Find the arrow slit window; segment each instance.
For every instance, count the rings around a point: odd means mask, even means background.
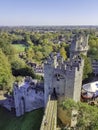
[[[57,73],[56,75],[55,73],[55,76],[58,82],[59,81],[61,80],[59,79],[64,79],[64,78],[61,74]]]

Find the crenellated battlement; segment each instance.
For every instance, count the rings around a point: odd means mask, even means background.
[[[32,77],[27,76],[20,84],[16,82],[13,85],[13,89],[14,103],[16,112],[16,116],[20,116],[22,115],[26,112],[36,109],[40,108],[44,106],[44,97],[43,88],[43,84],[39,83],[38,82],[38,81],[31,78]]]
[[[70,59],[66,61],[64,61],[60,54],[54,55],[53,54],[53,53],[50,55],[47,61],[44,65],[44,81],[45,97],[45,106],[46,104],[48,99],[48,95],[56,95],[58,98],[63,96],[64,97],[68,97],[73,99],[77,102],[78,101],[80,101],[80,97],[82,81],[83,69],[84,65],[84,61],[81,56],[81,53],[86,55],[88,48],[88,36],[86,36],[82,34],[77,34],[79,35],[75,35],[72,41],[70,51]]]
[[[76,34],[73,38],[70,48],[70,58],[74,58],[73,57],[80,54],[81,53],[84,55],[86,55],[89,48],[88,43],[88,41],[89,35],[83,34],[79,33],[81,34]]]
[[[60,100],[62,96],[63,99],[67,98],[71,98],[75,101],[77,102],[80,101],[81,92],[82,80],[83,71],[84,63],[84,59],[82,59],[81,54],[85,55],[87,54],[88,46],[88,36],[79,34],[75,36],[74,37],[71,44],[70,53],[70,59],[66,61],[64,61],[60,54],[55,55],[51,54],[47,60],[44,65],[44,92],[45,90],[44,96],[45,104],[47,113],[45,111],[45,117],[44,115],[43,121],[41,127],[41,129],[43,129],[47,128],[47,126],[51,128],[55,127],[55,123],[52,127],[52,124],[50,125],[51,121],[48,121],[48,119],[47,112],[48,114],[51,110],[51,113],[49,116],[53,113],[54,117],[57,118],[57,114],[56,116],[53,109],[52,111],[51,108],[53,107],[53,103],[49,109],[49,106],[46,106],[50,103],[49,96],[50,94],[51,98],[51,99],[55,99]],[[72,119],[71,121],[72,125],[76,123]],[[76,111],[72,111],[72,115],[74,113],[76,113]],[[52,118],[49,120],[53,120],[53,117],[49,117]],[[47,120],[49,123],[49,125],[47,125]],[[58,116],[60,116],[59,114]],[[56,106],[57,108],[57,105]]]

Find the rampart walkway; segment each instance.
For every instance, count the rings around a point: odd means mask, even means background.
[[[45,114],[43,118],[43,119],[40,130],[56,130],[57,118],[57,101],[55,100],[49,100],[46,107]]]

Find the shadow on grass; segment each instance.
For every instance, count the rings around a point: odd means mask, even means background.
[[[0,107],[0,130],[39,130],[40,128],[41,123],[43,116],[44,111],[43,108],[35,110],[31,112],[29,112],[24,115],[20,117],[15,117],[15,115],[14,115],[4,108],[2,107]]]

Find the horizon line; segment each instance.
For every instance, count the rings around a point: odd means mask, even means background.
[[[73,25],[75,24],[71,25],[72,24],[68,25],[53,25],[55,24],[51,25],[0,25],[0,27],[19,27],[20,26],[20,27],[24,26],[22,27],[27,26],[27,27],[34,26],[98,26],[98,25],[95,25],[91,24],[93,25],[87,24],[89,25],[85,24],[81,24]]]

